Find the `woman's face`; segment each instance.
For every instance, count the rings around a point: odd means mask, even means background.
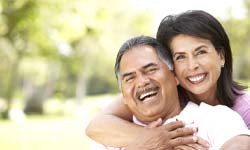
[[[213,45],[209,40],[204,39],[187,35],[180,34],[173,38],[172,42],[170,44],[171,51],[173,55],[175,70],[176,75],[179,80],[181,86],[192,93],[195,97],[202,101],[211,98],[215,99],[215,94],[217,86],[217,81],[219,77],[221,72],[221,68],[224,64],[225,60],[223,54],[218,54]]]

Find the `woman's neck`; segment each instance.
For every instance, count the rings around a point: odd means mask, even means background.
[[[209,104],[210,105],[214,105],[212,106],[220,104],[216,94],[216,90],[212,90],[212,91],[201,94],[193,95],[195,94],[189,93],[188,92],[188,96],[190,100],[197,104],[200,104],[202,102]]]

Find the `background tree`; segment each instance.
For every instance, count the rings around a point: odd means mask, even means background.
[[[234,56],[234,63],[233,61],[234,67],[234,77],[238,80],[250,80],[250,76],[249,72],[250,68],[250,58],[249,60],[250,52],[250,40],[249,36],[250,32],[250,1],[248,0],[244,0],[245,11],[245,15],[241,18],[236,18],[232,16],[230,11],[230,9],[228,13],[229,15],[228,19],[223,21],[223,25],[224,25],[230,38],[232,48]]]
[[[0,32],[1,36],[0,41],[0,78],[0,96],[7,101],[7,105],[2,114],[6,118],[8,113],[12,106],[12,101],[21,100],[24,104],[24,111],[27,113],[43,113],[43,105],[44,101],[54,97],[63,100],[71,98],[76,99],[80,102],[84,98],[85,94],[92,94],[113,93],[118,92],[115,77],[113,71],[113,65],[116,52],[123,41],[134,35],[145,34],[150,35],[152,26],[152,17],[150,12],[133,10],[127,1],[117,0],[109,0],[109,2],[102,0],[52,0],[0,0]],[[112,9],[109,8],[112,4]]]
[[[19,101],[27,114],[37,113],[41,114],[44,112],[43,105],[46,100],[55,99],[63,101],[70,99],[74,100],[80,104],[86,95],[92,95],[119,92],[114,73],[113,67],[117,51],[122,43],[129,38],[136,35],[148,35],[155,36],[152,32],[153,20],[153,13],[147,10],[134,9],[128,1],[120,0],[17,0],[0,0],[0,92],[0,96],[6,103],[6,107],[0,106],[0,111],[6,119],[14,101]],[[234,75],[236,79],[245,81],[249,79],[250,61],[248,58],[250,55],[249,45],[250,21],[250,4],[249,0],[245,0],[246,15],[242,18],[234,18],[228,10],[228,18],[221,20],[227,31],[231,40],[234,57]]]

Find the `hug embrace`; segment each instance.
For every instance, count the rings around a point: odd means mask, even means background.
[[[122,93],[122,97],[115,101],[107,108],[97,115],[90,123],[86,131],[87,135],[99,143],[103,145],[102,149],[113,149],[110,147],[115,147],[119,149],[134,150],[142,150],[155,149],[159,150],[186,149],[200,150],[204,149],[245,150],[250,150],[250,132],[248,128],[250,127],[250,94],[245,91],[245,88],[233,80],[232,55],[229,39],[223,27],[218,20],[211,15],[203,11],[197,10],[192,10],[176,15],[170,15],[165,17],[160,24],[157,33],[156,39],[146,36],[140,36],[130,39],[123,44],[118,52],[116,60],[115,69],[116,76]]]

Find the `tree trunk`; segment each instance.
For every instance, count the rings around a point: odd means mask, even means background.
[[[8,115],[11,108],[13,96],[15,92],[16,85],[18,77],[18,70],[20,62],[23,56],[23,52],[21,50],[17,52],[17,57],[12,66],[9,73],[9,77],[8,84],[7,84],[5,97],[7,101],[7,107],[2,114],[2,116],[4,119],[8,119]]]
[[[50,69],[49,80],[43,85],[39,87],[31,84],[29,84],[30,88],[30,93],[28,97],[25,105],[24,112],[27,114],[42,114],[44,113],[43,106],[44,102],[53,94],[55,87],[56,81],[58,80],[59,74],[58,69],[55,69],[59,67],[57,66],[52,66],[52,68]]]

